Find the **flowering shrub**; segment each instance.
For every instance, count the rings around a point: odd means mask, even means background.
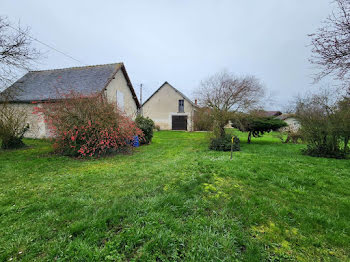
[[[130,150],[132,138],[136,135],[143,137],[142,131],[136,127],[134,122],[112,104],[108,102],[101,96],[97,94],[93,94],[88,96],[72,92],[63,96],[64,99],[57,101],[50,101],[45,103],[40,107],[36,107],[34,113],[42,115],[49,128],[54,141],[54,147],[56,152],[64,155],[79,157],[97,157],[112,153]]]

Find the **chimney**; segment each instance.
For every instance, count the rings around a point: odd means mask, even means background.
[[[197,99],[195,99],[195,105],[197,105]]]

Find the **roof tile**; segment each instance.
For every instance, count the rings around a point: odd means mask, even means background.
[[[30,71],[3,92],[10,92],[14,94],[12,101],[33,101],[38,100],[59,99],[59,93],[66,93],[72,90],[81,93],[87,94],[102,91],[113,77],[114,75],[123,65],[122,63],[113,63],[115,64],[110,64],[91,66],[66,68],[60,69],[37,71]]]

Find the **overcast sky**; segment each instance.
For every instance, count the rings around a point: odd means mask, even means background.
[[[6,15],[14,24],[20,20],[22,25],[30,27],[32,36],[90,65],[120,62],[124,62],[135,89],[139,94],[139,84],[144,83],[146,96],[156,90],[163,82],[167,81],[190,97],[194,89],[198,86],[201,79],[225,69],[239,75],[252,74],[257,76],[265,85],[269,93],[273,95],[274,103],[267,105],[266,109],[280,109],[297,94],[316,87],[311,85],[311,74],[315,71],[309,63],[310,51],[308,34],[313,33],[332,10],[331,0],[200,0],[196,1],[184,0],[96,1],[34,0],[30,1],[10,0],[1,0],[0,15]],[[45,57],[35,69],[46,69],[78,66],[82,65],[39,44],[35,45],[46,53]]]

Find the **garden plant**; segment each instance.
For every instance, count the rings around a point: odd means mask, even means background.
[[[35,107],[35,113],[43,117],[49,128],[54,142],[55,152],[64,155],[76,157],[99,157],[107,154],[128,151],[131,147],[131,143],[136,135],[143,138],[143,133],[130,118],[99,94],[82,95],[75,92],[71,92],[68,94],[63,95],[63,99],[59,101],[48,101],[41,106]]]

